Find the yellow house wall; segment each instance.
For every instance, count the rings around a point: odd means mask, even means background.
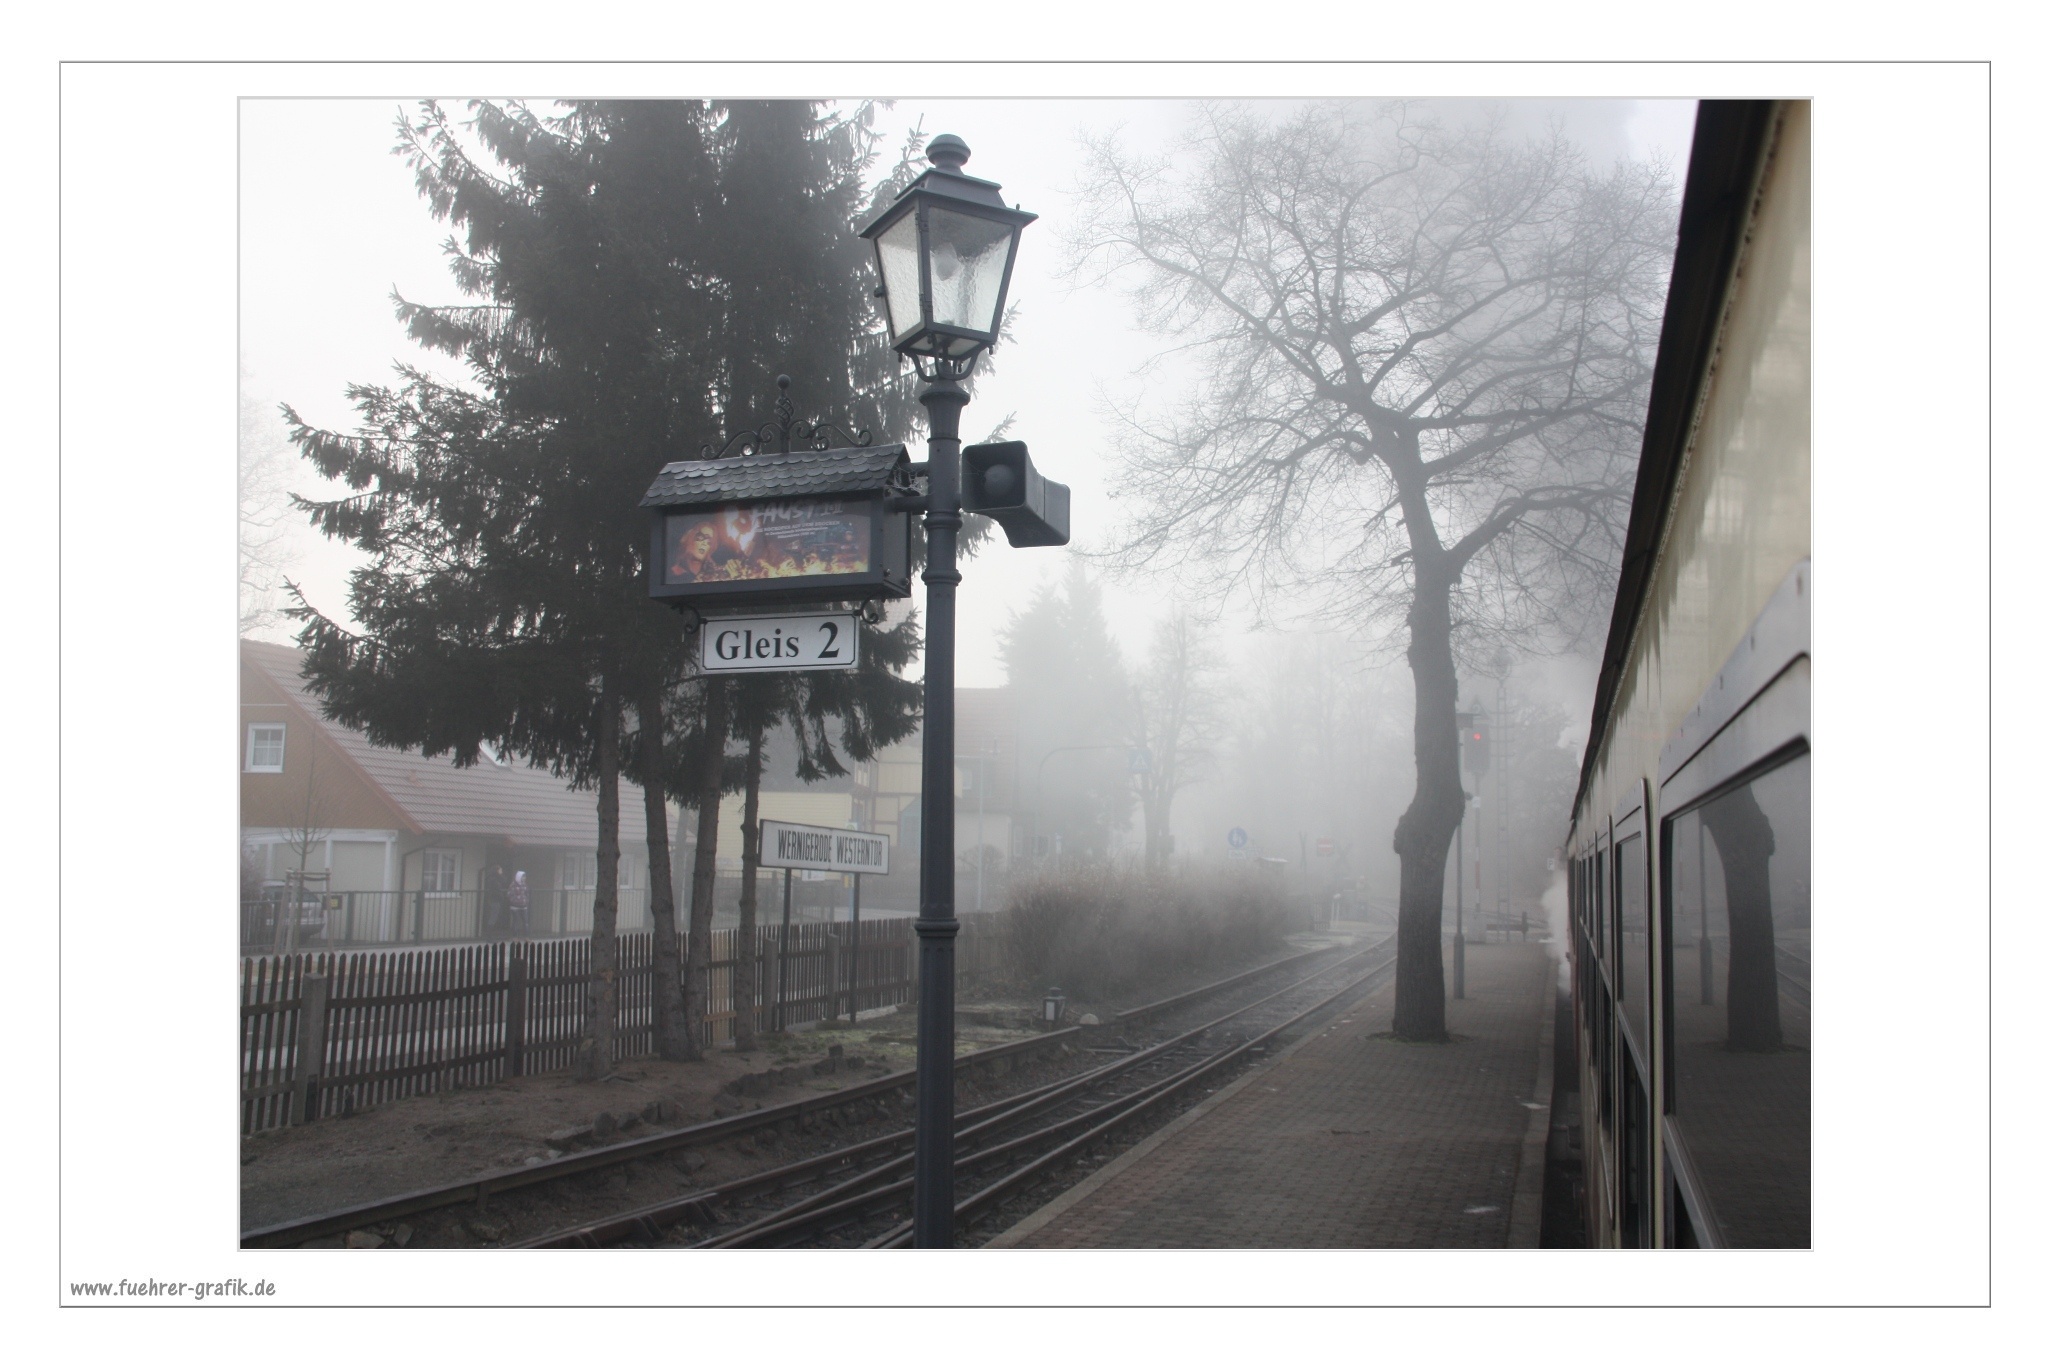
[[[852,796],[842,792],[762,792],[760,798],[760,818],[835,828],[850,828],[852,823]],[[720,803],[717,863],[721,869],[737,871],[742,867],[742,832],[743,800],[736,794]]]

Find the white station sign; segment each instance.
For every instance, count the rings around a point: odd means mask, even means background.
[[[889,872],[890,839],[887,835],[827,827],[820,827],[763,819],[761,823],[761,866],[802,869],[811,871],[885,875]]]
[[[712,618],[705,621],[699,631],[699,656],[703,672],[712,674],[854,668],[858,660],[858,617],[854,613],[822,615]]]

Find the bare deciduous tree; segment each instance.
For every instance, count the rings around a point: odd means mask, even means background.
[[[1596,618],[1613,581],[1675,230],[1672,194],[1661,169],[1624,163],[1597,175],[1562,137],[1517,142],[1500,126],[1449,128],[1409,105],[1315,104],[1276,124],[1237,108],[1209,108],[1172,166],[1132,157],[1111,138],[1094,146],[1074,243],[1077,274],[1129,275],[1142,318],[1205,366],[1193,397],[1158,436],[1132,423],[1123,445],[1124,485],[1137,504],[1123,556],[1128,562],[1207,569],[1218,588],[1303,591],[1358,616],[1399,612],[1415,687],[1416,792],[1395,833],[1401,880],[1395,1033],[1409,1039],[1444,1037],[1441,908],[1446,857],[1463,805],[1455,732],[1458,658],[1478,648],[1554,646]]]
[[[297,802],[292,822],[280,830],[283,844],[296,859],[296,876],[286,873],[287,886],[281,898],[274,934],[274,952],[285,953],[297,951],[300,908],[314,850],[324,850],[331,835],[327,794],[317,781],[318,742],[308,736],[306,740],[306,774],[302,801]]]
[[[248,637],[277,623],[281,618],[277,595],[286,574],[299,559],[289,516],[293,510],[285,484],[296,455],[287,438],[285,425],[275,412],[246,392],[247,374],[238,414],[238,627],[240,635]]]
[[[1147,769],[1138,774],[1139,798],[1144,821],[1144,856],[1147,869],[1158,869],[1167,854],[1173,801],[1180,791],[1198,779],[1213,759],[1211,748],[1221,724],[1222,694],[1212,645],[1202,628],[1184,610],[1176,610],[1157,626],[1148,659],[1134,689],[1132,715],[1134,744],[1150,753]]]

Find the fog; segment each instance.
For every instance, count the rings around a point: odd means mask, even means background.
[[[346,431],[356,419],[345,386],[386,381],[399,362],[459,381],[454,362],[413,345],[393,317],[390,294],[431,302],[459,302],[442,247],[449,229],[430,215],[403,163],[390,152],[399,103],[378,99],[250,99],[242,102],[240,317],[244,442],[274,449],[292,471],[291,492],[334,494],[288,452],[276,406],[288,401],[312,424]],[[891,140],[912,128],[958,133],[975,149],[968,171],[1003,183],[1006,198],[1042,215],[1024,237],[1012,286],[1014,336],[994,353],[962,422],[967,439],[977,438],[1007,416],[1048,475],[1073,486],[1076,552],[1109,549],[1118,523],[1107,451],[1119,415],[1169,406],[1185,382],[1115,293],[1073,286],[1060,240],[1082,138],[1115,129],[1141,149],[1165,151],[1195,110],[1189,102],[1162,100],[901,100],[879,113],[880,126]],[[1694,108],[1690,100],[1448,100],[1436,106],[1469,117],[1504,108],[1533,132],[1558,117],[1591,158],[1683,156]],[[960,686],[996,686],[1002,681],[997,635],[1012,613],[1065,573],[1066,551],[1016,552],[1000,546],[969,564],[961,600]],[[294,575],[320,610],[346,621],[346,575],[358,555],[294,522]],[[1105,609],[1120,640],[1141,641],[1160,595],[1174,596],[1172,585],[1105,583]],[[287,643],[289,630],[274,627],[262,636]],[[1292,102],[1259,101],[1279,111]]]
[[[1395,641],[1365,639],[1332,627],[1260,628],[1228,619],[1200,626],[1199,686],[1211,701],[1210,713],[1183,744],[1184,783],[1170,803],[1170,866],[1278,860],[1291,892],[1322,904],[1342,892],[1347,913],[1391,924],[1399,889],[1393,827],[1414,794],[1413,690]],[[1543,898],[1554,877],[1579,765],[1596,666],[1581,655],[1520,659],[1498,674],[1467,678],[1461,705],[1477,708],[1492,739],[1492,762],[1484,775],[1466,774],[1475,801],[1464,832],[1463,885],[1468,928],[1480,914],[1544,927]],[[1128,698],[1143,694],[1158,635],[1172,617],[1131,611],[1141,627],[1113,634],[1108,662],[1098,650],[1058,659],[1022,656],[1002,682],[1030,697],[1064,697],[1067,703],[1051,713],[1020,698],[1016,804],[1026,813],[1043,806],[1042,827],[1061,836],[1048,858],[1142,862],[1146,849],[1142,790],[1120,745],[1147,746],[1155,768],[1164,757],[1160,735],[1147,733]],[[1087,616],[1071,604],[1109,596],[1079,567],[1010,621],[1017,638],[1026,637],[1035,616]],[[1043,765],[1053,745],[1103,744]],[[1455,910],[1459,882],[1447,876],[1446,908]],[[960,848],[972,845],[971,824],[961,825]]]
[[[886,163],[909,129],[960,134],[975,151],[968,171],[1002,182],[1006,198],[1042,216],[1025,235],[1012,288],[1012,332],[977,383],[962,429],[970,441],[1006,422],[1048,476],[1073,486],[1074,545],[1064,550],[1013,550],[997,539],[964,564],[957,677],[961,688],[1006,688],[1018,701],[1019,753],[1009,775],[1018,821],[1004,870],[1045,858],[1145,863],[1147,784],[1134,750],[1165,757],[1140,714],[1163,634],[1178,619],[1195,632],[1200,718],[1181,737],[1177,789],[1153,839],[1154,858],[1182,866],[1265,859],[1305,898],[1344,896],[1351,911],[1390,922],[1398,882],[1393,827],[1415,793],[1414,698],[1399,621],[1338,591],[1221,591],[1215,574],[1132,567],[1118,554],[1131,524],[1117,456],[1121,432],[1170,424],[1199,380],[1168,338],[1144,328],[1131,298],[1077,271],[1074,244],[1082,147],[1113,132],[1135,153],[1168,160],[1200,110],[1181,101],[901,101],[879,112]],[[398,362],[460,380],[452,361],[412,347],[392,317],[391,291],[431,303],[459,301],[440,249],[448,228],[430,216],[391,147],[396,105],[376,100],[245,100],[242,113],[242,373],[245,542],[270,569],[244,597],[245,634],[288,642],[292,625],[276,617],[278,576],[288,571],[314,606],[345,624],[351,551],[317,536],[283,508],[284,493],[332,497],[288,447],[275,406],[289,402],[312,423],[347,431],[354,421],[345,386],[386,381]],[[1585,612],[1599,627],[1570,642],[1536,629],[1461,664],[1459,707],[1484,711],[1496,729],[1491,770],[1465,782],[1473,796],[1457,876],[1447,879],[1446,906],[1462,895],[1467,913],[1543,919],[1576,772],[1605,614],[1594,604]],[[1598,167],[1620,160],[1683,164],[1693,107],[1690,101],[1452,100],[1428,106],[1443,121],[1476,127],[1493,118],[1516,138],[1561,131]],[[1079,629],[1088,647],[1048,653],[1030,642]],[[1095,750],[1049,765],[1050,750],[1086,744]],[[1297,105],[1270,100],[1254,113],[1280,119]]]

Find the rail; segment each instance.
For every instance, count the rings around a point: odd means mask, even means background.
[[[1104,1067],[976,1111],[957,1135],[956,1181],[974,1188],[955,1205],[956,1228],[966,1230],[1063,1162],[1112,1136],[1194,1083],[1266,1047],[1281,1034],[1385,976],[1393,967],[1390,949],[1383,941],[1280,989]],[[702,1247],[789,1245],[858,1224],[899,1207],[907,1209],[911,1188],[906,1155],[807,1200],[801,1204],[696,1244]],[[1363,974],[1249,1039],[1212,1041],[1221,1028],[1355,965],[1364,965]],[[1019,1136],[987,1146],[977,1144],[1044,1112],[1054,1114],[1078,1103],[1078,1109]],[[908,1245],[911,1224],[904,1220],[863,1244],[870,1248]],[[1131,1089],[1113,1088],[1125,1077],[1164,1067],[1167,1074]],[[880,1187],[850,1192],[899,1171],[903,1177]],[[1107,1087],[1108,1095],[1088,1098]]]
[[[568,1154],[526,1167],[494,1172],[324,1214],[250,1230],[241,1237],[244,1248],[290,1246],[435,1209],[486,1202],[495,1196],[531,1186],[550,1184],[575,1175],[744,1136],[750,1132],[835,1111],[855,1109],[880,1097],[914,1090],[915,1070],[902,1070],[841,1089],[584,1152]],[[961,1055],[955,1059],[955,1075],[1019,1063],[1079,1039],[1084,1029],[1074,1026]],[[1175,997],[1185,1003],[1240,985],[1253,978],[1297,968],[1343,948],[1333,945],[1296,954]],[[1138,1017],[1153,1012],[1154,1006],[1141,1006],[1118,1017]]]

